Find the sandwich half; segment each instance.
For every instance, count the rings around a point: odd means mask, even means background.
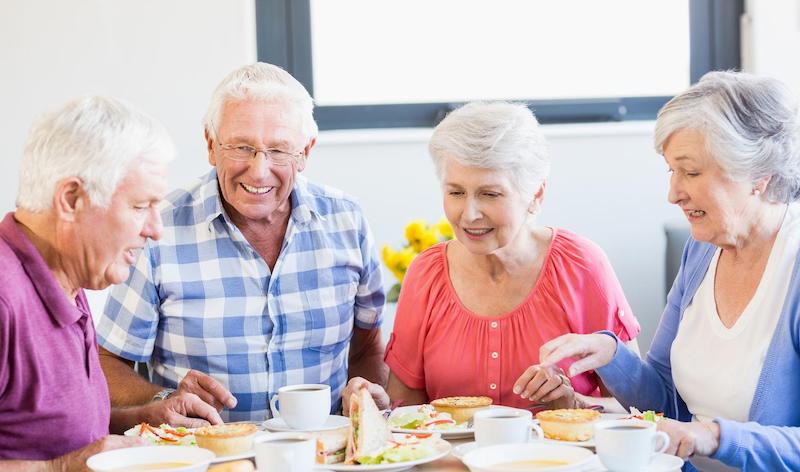
[[[316,464],[330,464],[343,462],[345,459],[345,451],[348,440],[349,428],[336,429],[338,430],[318,432],[316,438]]]
[[[376,405],[371,395],[366,388],[362,388],[351,396],[349,413],[350,425],[345,457],[345,464],[361,463],[360,459],[379,456],[393,438],[389,427]]]

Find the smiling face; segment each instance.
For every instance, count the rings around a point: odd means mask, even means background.
[[[124,282],[128,278],[130,267],[135,261],[139,251],[144,245],[147,238],[159,239],[163,226],[156,206],[164,198],[167,189],[166,166],[145,161],[131,168],[117,187],[107,208],[102,208],[81,204],[76,212],[73,236],[68,246],[61,250],[62,254],[68,254],[73,266],[69,271],[77,274],[80,288],[103,289],[110,285]]]
[[[474,254],[483,255],[490,254],[511,244],[524,232],[525,224],[530,215],[529,211],[539,205],[538,200],[524,198],[514,187],[508,175],[504,172],[462,165],[452,158],[447,158],[443,170],[443,204],[446,216],[454,231],[454,236],[466,249]]]
[[[223,107],[219,123],[214,123],[218,142],[213,142],[207,135],[209,163],[217,168],[218,181],[224,205],[230,216],[237,225],[253,222],[269,223],[278,215],[287,215],[291,209],[289,200],[296,173],[303,170],[306,158],[315,141],[306,142],[303,137],[301,115],[282,102],[268,102],[257,100],[227,101]],[[267,160],[262,152],[255,159],[243,162],[225,158],[219,144],[242,145],[260,149],[278,149],[292,153],[303,152],[303,157],[299,162],[284,166],[279,166]]]
[[[691,225],[692,236],[695,240],[713,243],[718,246],[732,245],[747,235],[751,228],[752,223],[758,219],[759,198],[753,198],[753,183],[732,179],[707,151],[703,134],[695,130],[683,129],[671,134],[664,147],[664,157],[671,171],[668,198],[670,202],[679,206]]]

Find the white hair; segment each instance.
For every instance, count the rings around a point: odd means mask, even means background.
[[[95,96],[73,100],[58,110],[46,115],[33,126],[24,149],[20,172],[19,189],[16,200],[17,207],[33,212],[42,212],[51,208],[57,183],[65,178],[79,177],[93,207],[105,208],[109,205],[114,191],[134,163],[149,162],[166,163],[175,157],[175,148],[166,130],[158,121],[127,103],[116,99]]]
[[[282,102],[295,108],[301,115],[304,138],[307,142],[316,137],[318,133],[318,128],[313,116],[313,100],[301,83],[280,67],[262,62],[259,62],[236,69],[226,76],[213,92],[212,98],[204,118],[203,123],[206,131],[213,140],[217,139],[214,126],[218,126],[224,105],[229,101],[251,100],[274,101]]]
[[[797,102],[785,85],[777,80],[739,72],[708,72],[699,82],[669,101],[658,113],[654,139],[657,152],[663,154],[664,146],[672,134],[682,129],[692,129],[703,134],[709,154],[734,179],[754,182],[767,177],[771,178],[764,194],[765,198],[771,201],[788,203],[800,199],[800,125]]]
[[[463,165],[502,171],[507,173],[518,190],[525,195],[533,194],[537,188],[549,175],[550,165],[548,146],[535,117],[526,105],[503,102],[472,102],[450,113],[436,126],[429,144],[429,152],[432,157],[439,180],[443,179],[444,165],[447,158],[452,158]]]

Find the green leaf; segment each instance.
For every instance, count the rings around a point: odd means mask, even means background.
[[[401,286],[398,282],[395,285],[391,287],[391,288],[387,294],[387,299],[386,301],[390,303],[396,303],[398,300],[400,292]]]

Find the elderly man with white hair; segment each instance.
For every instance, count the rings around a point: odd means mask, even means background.
[[[136,262],[127,281],[112,291],[98,327],[98,341],[106,351],[101,356],[114,405],[136,405],[170,395],[173,389],[195,393],[220,410],[225,421],[261,421],[270,417],[269,400],[281,386],[310,383],[331,385],[332,411],[337,411],[341,393],[349,376],[362,375],[382,385],[387,377],[379,326],[384,299],[379,262],[369,228],[358,204],[340,191],[309,182],[300,175],[317,140],[312,98],[299,82],[279,67],[257,62],[234,71],[216,88],[204,121],[209,164],[214,167],[197,183],[169,195],[162,214],[165,224],[163,239],[149,243]],[[142,379],[129,367],[135,362],[149,362],[155,384]]]
[[[105,378],[100,366],[93,322],[83,289],[101,289],[125,280],[138,252],[149,238],[158,239],[163,226],[156,208],[166,190],[166,164],[174,155],[173,145],[162,126],[148,116],[117,100],[95,97],[76,100],[40,121],[31,131],[23,156],[16,212],[7,214],[0,224],[0,366],[0,470],[78,470],[84,468],[86,458],[101,450],[140,444],[140,439],[108,436],[109,428],[117,433],[141,421],[199,426],[208,422],[190,416],[199,416],[220,424],[219,414],[196,396],[187,394],[137,408],[111,409]]]

